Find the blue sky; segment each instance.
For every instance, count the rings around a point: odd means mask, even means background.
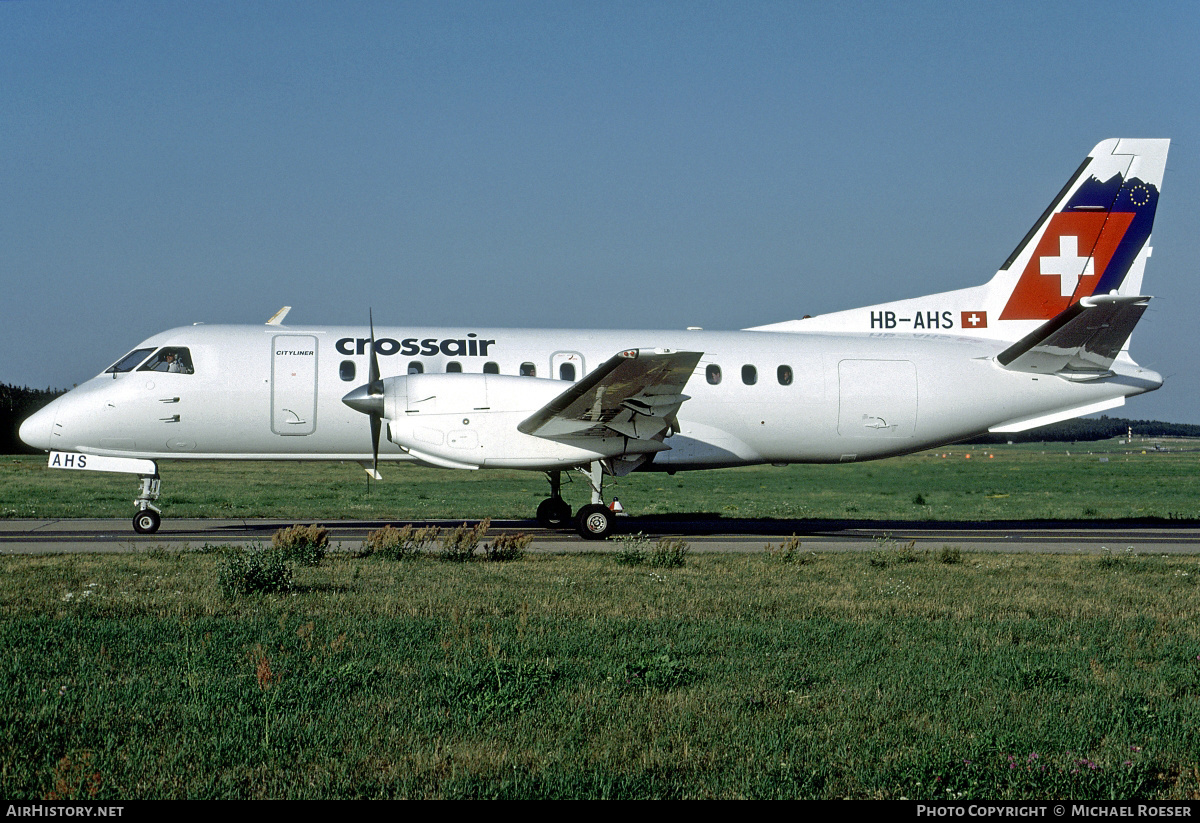
[[[991,276],[1093,145],[1107,137],[1170,137],[1172,145],[1144,288],[1156,298],[1134,336],[1133,356],[1168,377],[1167,386],[1116,413],[1200,424],[1200,366],[1194,342],[1200,299],[1194,286],[1200,243],[1200,3],[1087,3],[319,2],[67,2],[19,0],[0,4],[0,381],[42,387],[81,383],[156,331],[197,321],[261,323],[287,303],[294,323],[363,323],[369,307],[380,324],[632,328],[739,328],[982,283]]]

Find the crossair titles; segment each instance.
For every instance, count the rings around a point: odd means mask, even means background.
[[[436,338],[407,338],[400,340],[386,337],[375,339],[374,349],[377,354],[385,356],[397,354],[408,356],[434,356],[439,354],[457,357],[487,357],[489,347],[497,342],[493,339],[479,339],[477,334],[469,333],[465,338],[449,338],[440,340]],[[370,344],[370,338],[354,338],[346,337],[338,340],[334,346],[343,355],[365,354]]]

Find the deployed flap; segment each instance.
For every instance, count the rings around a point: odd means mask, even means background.
[[[1090,379],[1106,375],[1113,361],[1121,351],[1151,298],[1143,296],[1101,295],[1083,298],[998,355],[998,362],[1011,370],[1050,374],[1056,373],[1068,378]]]
[[[703,353],[659,349],[636,349],[622,352],[614,356],[521,423],[517,429],[523,433],[553,439],[588,437],[609,437],[615,432],[635,440],[650,440],[662,435],[668,427],[677,427],[675,416],[687,396],[681,393]]]

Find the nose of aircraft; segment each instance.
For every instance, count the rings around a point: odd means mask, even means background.
[[[18,434],[21,441],[34,448],[48,451],[52,449],[51,441],[53,427],[55,419],[55,411],[52,404],[33,414],[21,423]]]

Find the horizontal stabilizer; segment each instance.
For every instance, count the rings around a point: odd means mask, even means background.
[[[998,355],[998,362],[1009,370],[1058,375],[1071,379],[1088,380],[1108,375],[1111,365],[1126,343],[1151,298],[1144,296],[1100,295],[1081,299]]]
[[[611,437],[614,432],[634,440],[650,440],[662,436],[667,428],[675,426],[675,415],[687,397],[682,392],[703,353],[647,349],[637,349],[618,353],[518,425],[518,430],[526,434],[553,439],[571,439],[583,437]]]

